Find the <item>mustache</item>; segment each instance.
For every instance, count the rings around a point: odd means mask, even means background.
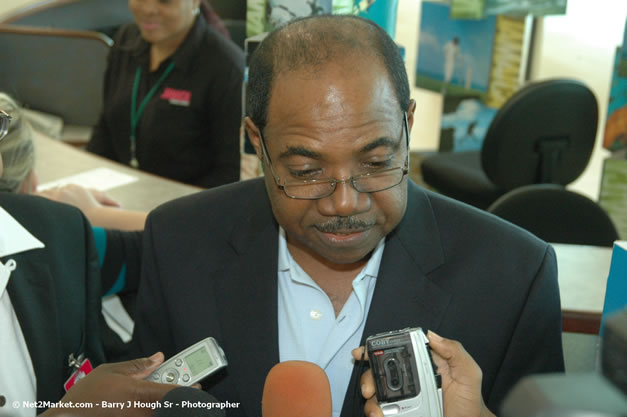
[[[326,222],[314,225],[320,231],[325,233],[329,233],[344,232],[354,230],[364,230],[370,228],[377,223],[373,221],[369,222],[364,221],[352,216],[345,217],[336,217]]]

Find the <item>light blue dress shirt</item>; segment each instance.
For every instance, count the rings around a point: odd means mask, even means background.
[[[328,296],[294,260],[288,250],[284,229],[280,228],[279,238],[278,275],[278,320],[280,361],[301,360],[312,362],[324,369],[330,381],[333,407],[333,417],[339,417],[350,380],[354,363],[351,350],[359,346],[374,290],[384,247],[384,238],[379,242],[367,264],[352,282],[353,290],[338,316],[336,318],[332,303]]]

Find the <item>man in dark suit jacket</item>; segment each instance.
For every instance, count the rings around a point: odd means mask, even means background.
[[[489,214],[425,190],[408,180],[409,132],[414,120],[415,103],[411,100],[402,58],[392,40],[376,25],[354,17],[328,16],[299,20],[269,35],[254,53],[249,72],[247,132],[264,166],[265,178],[222,187],[168,203],[151,213],[146,226],[135,336],[144,354],[159,348],[168,357],[207,336],[214,336],[227,354],[228,369],[207,379],[208,389],[220,400],[239,403],[239,408],[228,410],[226,415],[259,417],[264,378],[291,345],[280,325],[286,313],[280,258],[284,246],[293,260],[301,282],[304,275],[325,294],[339,321],[354,293],[355,278],[373,266],[376,279],[372,297],[353,347],[379,332],[419,326],[460,341],[483,371],[482,395],[493,412],[509,389],[525,374],[563,370],[560,309],[555,256],[550,246],[528,233]],[[359,376],[353,368],[348,387],[334,392],[334,416],[353,416],[357,399],[353,394]],[[482,415],[490,415],[479,394],[473,401]],[[459,399],[444,394],[445,409],[452,410]],[[318,341],[326,350],[334,338],[323,335]],[[350,362],[350,353],[340,349],[335,353]],[[328,374],[341,375],[339,371],[323,366]],[[381,244],[385,244],[380,260],[376,257]],[[315,331],[304,324],[302,334]]]

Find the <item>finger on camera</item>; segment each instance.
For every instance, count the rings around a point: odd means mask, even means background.
[[[376,392],[375,387],[375,383],[374,378],[370,369],[367,369],[362,375],[360,379],[361,388],[362,396],[367,399],[374,397]]]
[[[444,338],[429,330],[428,335],[431,350],[449,364],[452,367],[457,367],[469,370],[472,370],[481,377],[481,370],[469,353],[465,349],[461,343],[455,340]],[[435,362],[439,366],[438,360],[434,357]]]
[[[162,352],[157,352],[149,357],[143,358],[139,358],[123,362],[106,364],[111,372],[133,377],[137,379],[143,379],[150,375],[164,360],[164,356]]]
[[[384,417],[383,411],[381,409],[376,399],[377,398],[371,398],[366,401],[364,408],[364,414],[369,417]]]
[[[434,352],[446,360],[450,360],[454,358],[460,358],[468,354],[463,347],[459,342],[451,339],[447,339],[438,335],[432,331],[430,329],[427,334],[429,341],[429,345],[433,352]]]
[[[357,361],[362,360],[362,354],[363,356],[363,360],[367,361],[369,359],[367,351],[365,351],[365,347],[364,346],[360,346],[360,347],[353,349],[352,352],[353,358]]]

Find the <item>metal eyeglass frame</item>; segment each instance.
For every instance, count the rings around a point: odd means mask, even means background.
[[[8,113],[3,110],[0,109],[0,140],[5,137],[8,132],[9,128],[12,118]]]
[[[333,194],[337,188],[337,184],[345,184],[350,182],[354,189],[360,192],[367,192],[369,193],[383,191],[394,187],[400,184],[409,171],[409,133],[407,112],[403,112],[403,124],[406,140],[407,156],[404,166],[391,168],[383,170],[365,173],[350,177],[346,179],[340,180],[332,178],[308,180],[300,182],[293,182],[281,184],[279,176],[274,171],[271,159],[267,150],[264,137],[261,129],[258,130],[261,142],[262,150],[264,157],[268,162],[272,176],[278,188],[282,190],[288,197],[293,199],[314,200],[324,198]],[[369,191],[361,191],[356,184],[356,180],[368,177],[372,175],[392,172],[395,170],[402,170],[402,174],[398,183],[381,189]],[[288,194],[285,187],[291,185],[306,185],[328,183],[333,186],[328,193],[320,196],[312,197],[299,197]]]

